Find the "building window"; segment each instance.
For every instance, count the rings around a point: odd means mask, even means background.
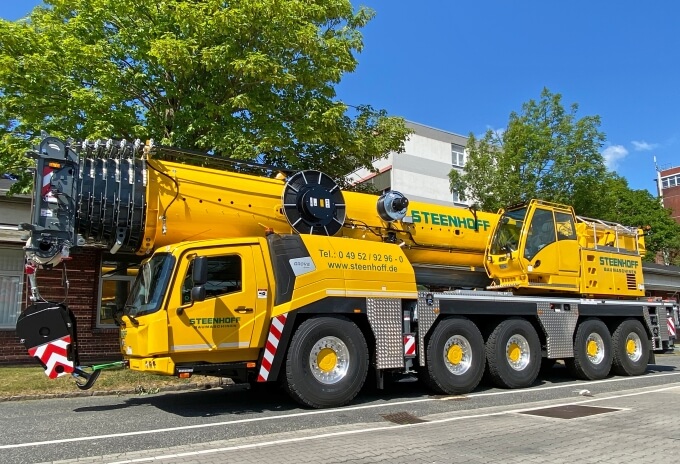
[[[452,158],[452,162],[453,166],[461,167],[465,167],[465,147],[461,145],[451,143]]]
[[[99,298],[99,307],[97,317],[97,327],[105,328],[115,326],[114,316],[123,309],[132,285],[136,277],[140,265],[134,264],[105,261],[102,266],[99,289],[100,293]]]
[[[464,201],[462,200],[458,191],[453,191],[452,194],[452,198],[454,203],[464,203]]]
[[[15,328],[17,319],[21,311],[21,302],[23,282],[24,253],[22,249],[2,247],[0,247],[0,328]]]
[[[668,188],[678,186],[680,186],[680,174],[676,175],[674,175],[662,178],[662,188]]]

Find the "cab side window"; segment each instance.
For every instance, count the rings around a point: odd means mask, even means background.
[[[208,257],[208,279],[205,284],[206,298],[213,298],[232,293],[238,292],[242,290],[242,263],[240,255],[228,255],[220,256]],[[192,273],[193,266],[190,262],[184,281],[182,292],[182,303],[189,303],[191,300],[191,290],[193,286]]]
[[[559,241],[564,240],[576,240],[576,236],[574,223],[572,215],[567,213],[555,212],[555,216],[557,229],[557,238]]]
[[[555,224],[552,211],[540,209],[536,209],[531,221],[524,254],[525,258],[530,260],[542,249],[549,244],[556,241]]]

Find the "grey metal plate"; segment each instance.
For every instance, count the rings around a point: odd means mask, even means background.
[[[527,411],[520,412],[520,414],[531,415],[563,419],[571,419],[619,411],[622,409],[577,405],[565,405],[563,406],[559,406]]]
[[[573,337],[578,318],[579,312],[578,305],[572,304],[569,311],[564,310],[560,304],[551,309],[550,303],[537,303],[537,315],[546,335],[547,343],[547,354],[548,358],[556,359],[569,357],[573,357]]]
[[[376,366],[379,369],[398,368],[404,368],[404,348],[402,332],[402,299],[376,298],[367,298],[367,316],[372,330],[376,340]]]
[[[426,295],[430,292],[423,292],[418,294],[417,312],[418,324],[419,362],[421,366],[425,366],[425,361],[426,363],[424,341],[425,337],[439,314],[439,299],[434,297],[432,306],[426,303]]]
[[[428,421],[419,418],[407,412],[396,412],[398,413],[386,414],[381,416],[386,420],[398,424],[412,424],[428,422]]]

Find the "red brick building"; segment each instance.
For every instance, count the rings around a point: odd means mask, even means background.
[[[672,217],[680,224],[680,166],[659,171],[658,182],[660,182],[660,192],[663,203],[664,206],[672,211]]]
[[[42,299],[59,302],[66,298],[69,306],[76,316],[78,330],[80,361],[85,362],[115,360],[120,359],[118,332],[112,317],[112,305],[120,304],[127,294],[132,277],[125,271],[116,271],[125,267],[128,262],[139,263],[139,257],[122,255],[118,256],[109,255],[96,248],[72,249],[72,259],[66,262],[66,274],[61,266],[52,271],[38,271],[37,279]],[[0,364],[13,364],[33,362],[16,334],[15,327],[18,316],[31,302],[29,298],[30,290],[28,279],[24,274],[24,233],[18,230],[17,224],[30,221],[31,198],[27,196],[5,196],[12,182],[4,179],[0,183]],[[65,277],[70,284],[67,296],[62,282]]]

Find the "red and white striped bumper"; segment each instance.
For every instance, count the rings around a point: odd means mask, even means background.
[[[36,357],[46,366],[45,372],[48,377],[52,379],[74,372],[74,363],[67,358],[67,351],[68,347],[71,342],[71,337],[69,335],[29,349],[29,355]]]
[[[274,358],[276,353],[287,317],[287,313],[273,318],[271,322],[269,333],[264,352],[257,381],[260,382],[267,382]]]

